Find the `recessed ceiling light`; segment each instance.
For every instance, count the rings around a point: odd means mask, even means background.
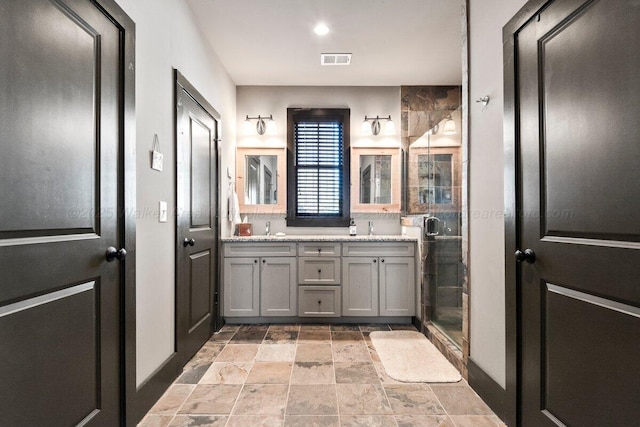
[[[314,28],[314,32],[318,35],[322,36],[326,35],[329,31],[329,29],[325,24],[321,23],[320,23]]]

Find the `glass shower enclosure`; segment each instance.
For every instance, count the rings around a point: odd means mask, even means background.
[[[462,166],[461,107],[447,115],[420,138],[409,145],[408,166],[408,210],[410,214],[422,214],[424,223],[422,252],[423,272],[423,316],[429,320],[457,346],[462,348],[462,325],[464,270],[462,259],[461,215],[462,207]]]

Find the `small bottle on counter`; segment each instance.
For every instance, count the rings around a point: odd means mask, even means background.
[[[356,226],[355,221],[352,217],[350,221],[349,231],[349,235],[352,236],[356,236]]]

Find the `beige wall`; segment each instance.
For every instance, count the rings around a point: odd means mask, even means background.
[[[175,218],[171,207],[175,205],[175,193],[173,115],[173,68],[178,69],[221,115],[222,160],[223,168],[233,159],[235,134],[235,85],[211,48],[196,29],[192,14],[185,2],[173,0],[116,0],[136,24],[136,98],[137,174],[137,287],[137,384],[142,383],[170,356],[174,348],[174,318]],[[161,150],[164,155],[164,171],[158,172],[150,169],[149,152],[151,148],[154,134],[158,134]],[[167,201],[170,212],[168,223],[160,223],[156,220],[159,200]],[[226,203],[222,203],[223,216],[226,212]],[[227,184],[224,180],[221,185],[224,189]]]
[[[505,387],[505,332],[504,227],[503,212],[504,208],[503,171],[504,160],[503,139],[503,109],[502,28],[526,1],[522,0],[469,0],[469,68],[470,101],[469,156],[470,160],[469,181],[470,190],[469,205],[469,255],[471,312],[470,316],[470,354],[475,363],[501,385]],[[474,101],[486,95],[490,96],[490,102],[486,107]]]

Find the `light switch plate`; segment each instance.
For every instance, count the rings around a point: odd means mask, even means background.
[[[163,201],[159,201],[159,222],[162,223],[167,222],[168,219],[167,202]]]

